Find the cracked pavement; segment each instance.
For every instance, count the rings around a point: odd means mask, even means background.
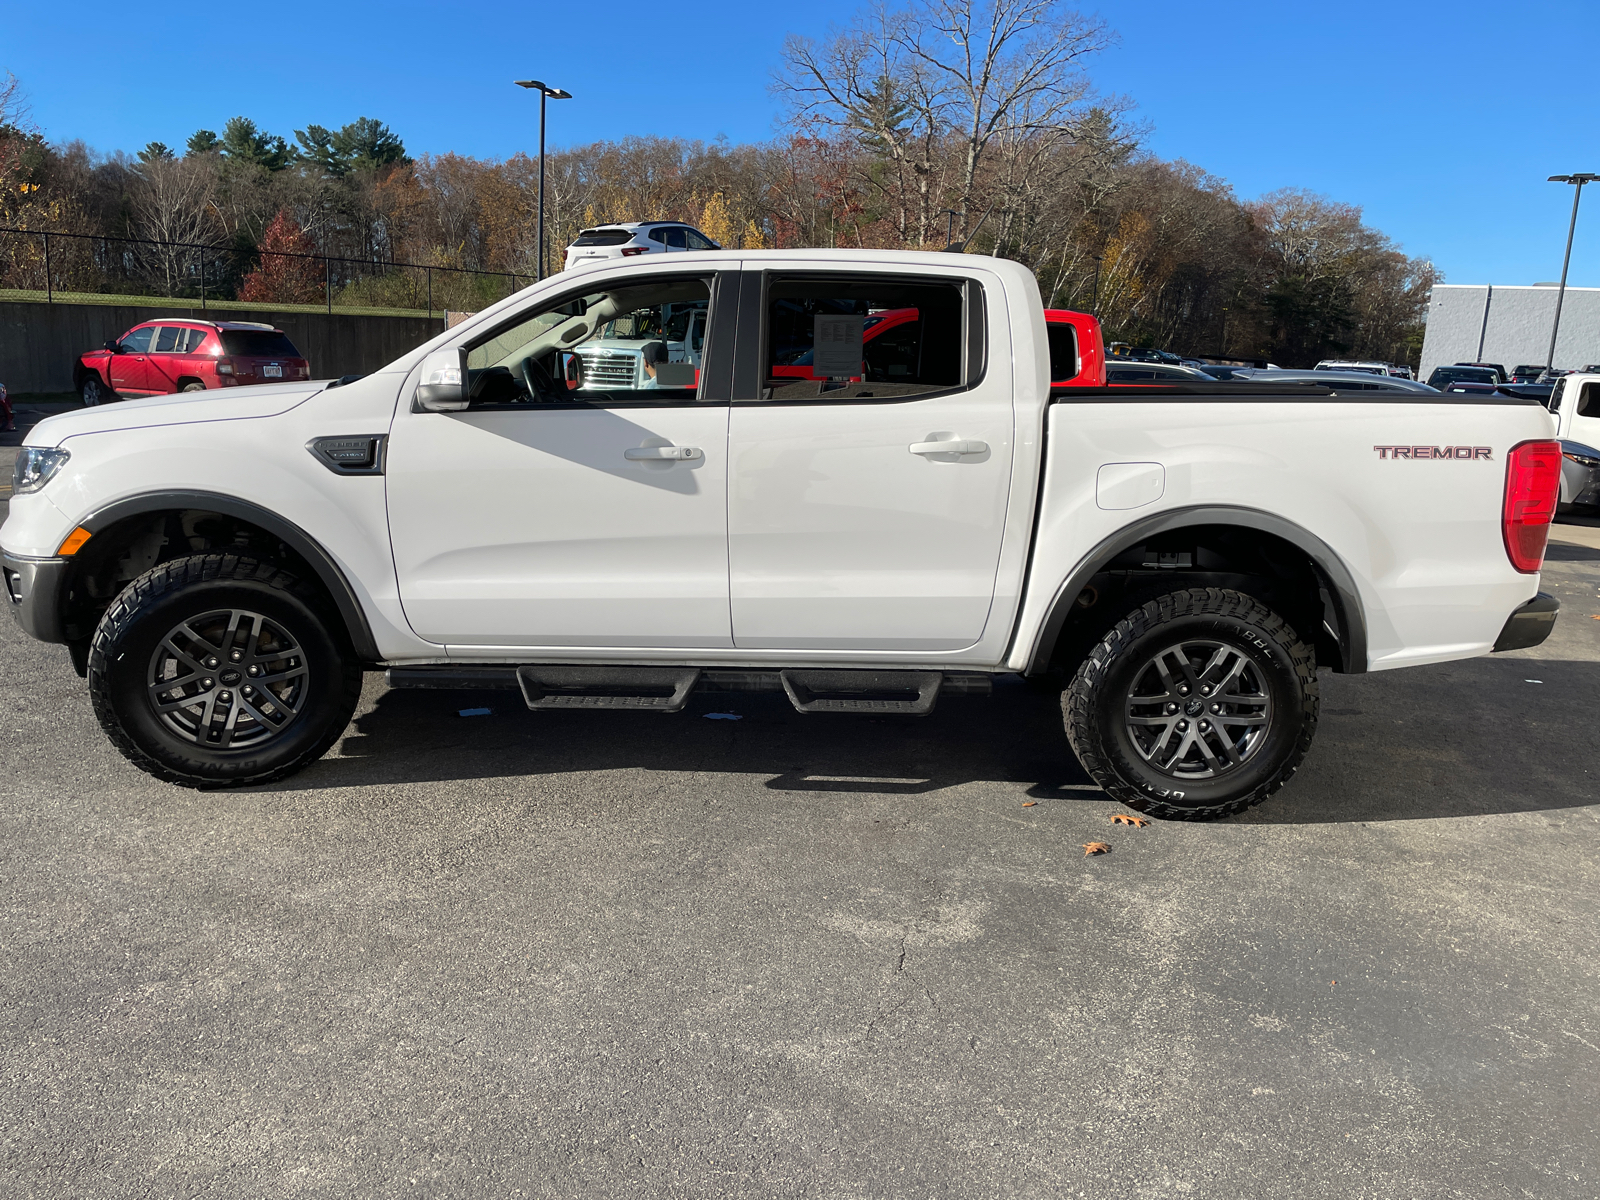
[[[0,1195],[19,1196],[1038,1197],[1594,1197],[1600,1186],[1593,1103],[1600,1080],[1597,918],[1600,792],[1592,733],[1600,654],[1600,529],[1562,526],[1545,579],[1565,603],[1553,640],[1536,651],[1363,677],[1323,676],[1323,726],[1300,775],[1272,802],[1230,822],[1126,829],[1073,762],[1050,698],[1007,683],[991,698],[949,696],[929,719],[800,716],[775,696],[706,696],[686,714],[528,713],[510,693],[394,692],[371,676],[358,717],[333,755],[291,781],[238,793],[193,793],[154,782],[124,762],[99,733],[66,655],[0,623],[5,808],[0,819]],[[1110,855],[1083,857],[1089,839],[1111,842]]]

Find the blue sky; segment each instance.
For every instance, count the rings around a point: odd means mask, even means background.
[[[510,83],[530,75],[567,88],[576,99],[552,104],[551,141],[557,144],[639,133],[747,140],[771,137],[778,108],[766,85],[785,33],[821,35],[856,8],[845,0],[779,6],[706,0],[691,6],[634,2],[281,3],[242,10],[150,10],[130,24],[128,7],[87,0],[43,6],[8,0],[0,30],[0,65],[22,78],[37,122],[52,141],[82,138],[98,150],[135,150],[153,138],[179,146],[191,132],[241,113],[285,137],[312,122],[335,126],[363,114],[390,122],[411,150],[502,156],[536,147],[536,100]],[[1475,2],[1208,3],[1150,0],[1140,4],[1083,4],[1119,31],[1121,43],[1091,66],[1100,88],[1130,97],[1153,129],[1148,148],[1164,157],[1181,157],[1229,180],[1244,199],[1284,186],[1304,186],[1363,207],[1369,222],[1440,266],[1451,283],[1523,284],[1558,278],[1572,189],[1544,181],[1548,174],[1600,169],[1600,92],[1587,77],[1588,48],[1600,45],[1600,3],[1530,0],[1513,6]],[[1571,284],[1600,287],[1600,192],[1589,188],[1573,254]]]

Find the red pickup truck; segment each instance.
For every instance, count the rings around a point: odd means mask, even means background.
[[[1052,387],[1106,387],[1106,363],[1100,323],[1094,316],[1069,310],[1045,309],[1049,338]],[[907,346],[916,346],[915,327],[921,316],[916,308],[898,308],[875,313],[865,319],[862,339],[869,373],[889,366],[885,360],[892,358],[897,344],[896,331],[910,335]],[[808,348],[788,361],[774,364],[771,370],[772,376],[813,380],[812,351]]]

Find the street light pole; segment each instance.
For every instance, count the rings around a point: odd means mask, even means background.
[[[537,224],[538,258],[536,272],[536,280],[544,279],[545,267],[544,203],[546,153],[545,148],[546,120],[546,103],[548,99],[571,99],[571,94],[559,88],[553,88],[537,80],[514,81],[518,87],[537,90],[540,94],[539,155],[538,213]]]
[[[1575,173],[1548,177],[1548,181],[1572,184],[1575,188],[1573,205],[1554,318],[1545,369],[1547,374],[1553,367],[1553,361],[1570,259],[1581,192],[1583,185],[1600,179],[1600,173]]]

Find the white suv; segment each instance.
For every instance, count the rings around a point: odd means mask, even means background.
[[[722,249],[719,245],[692,227],[680,222],[625,222],[584,229],[566,252],[565,269],[601,260],[631,257],[651,253]]]

